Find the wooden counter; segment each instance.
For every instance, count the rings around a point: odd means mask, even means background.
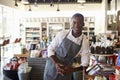
[[[28,53],[24,54],[14,54],[14,57],[29,57],[31,55]]]

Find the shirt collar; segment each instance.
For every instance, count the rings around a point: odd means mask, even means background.
[[[70,36],[74,38],[75,38],[72,34],[72,29],[70,29],[68,36]],[[83,33],[78,37],[75,39],[82,39]]]

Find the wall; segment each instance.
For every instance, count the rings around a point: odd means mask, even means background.
[[[0,0],[0,4],[2,4],[2,5],[14,8],[21,10],[24,10],[24,5],[23,5],[20,3],[18,3],[18,6],[20,7],[16,7],[15,4],[15,0]]]
[[[111,2],[111,9],[112,11],[116,10],[116,11],[120,10],[120,6],[119,3],[120,5],[120,0],[113,0]],[[114,2],[116,1],[117,3]]]
[[[59,12],[55,11],[57,10],[57,6],[55,3],[54,7],[50,7],[50,6],[49,4],[45,5],[38,5],[38,7],[35,7],[33,4],[31,7],[32,11],[30,11],[22,14],[25,14],[22,16],[29,17],[27,16],[34,17],[71,17],[74,13],[79,12],[83,14],[85,16],[92,17],[90,16],[95,17],[95,21],[96,25],[95,23],[96,30],[96,34],[101,31],[101,33],[104,33],[105,30],[101,30],[99,29],[104,29],[104,28],[105,27],[101,25],[103,24],[102,22],[104,17],[100,17],[103,16],[104,12],[103,7],[102,9],[102,4],[98,3],[100,4],[97,3],[95,4],[84,4],[84,6],[82,6],[79,4],[60,4],[59,6],[60,10]],[[25,10],[28,11],[29,7],[27,6],[25,6]],[[104,27],[102,28],[100,27]]]

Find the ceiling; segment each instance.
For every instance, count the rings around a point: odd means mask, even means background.
[[[37,3],[48,3],[52,2],[57,3],[55,2],[64,3],[77,3],[77,0],[28,0],[30,3],[35,3],[37,1]],[[86,2],[99,2],[99,3],[103,1],[101,0],[86,0]]]
[[[58,3],[56,2],[63,3],[77,3],[77,0],[28,0],[30,4],[31,3],[36,3],[34,2],[39,3],[51,3],[49,2]],[[86,0],[86,3],[101,3],[103,1],[101,0]],[[108,0],[108,2],[109,4],[111,0]]]

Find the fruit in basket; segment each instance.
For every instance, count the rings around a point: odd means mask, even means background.
[[[5,70],[11,70],[13,66],[12,65],[11,63],[7,63],[5,68],[7,69]]]
[[[9,62],[11,63],[7,63],[5,69],[8,70],[17,70],[20,64],[17,62]]]
[[[13,65],[12,71],[13,70],[17,70],[19,66],[19,63],[18,62],[14,62]]]

